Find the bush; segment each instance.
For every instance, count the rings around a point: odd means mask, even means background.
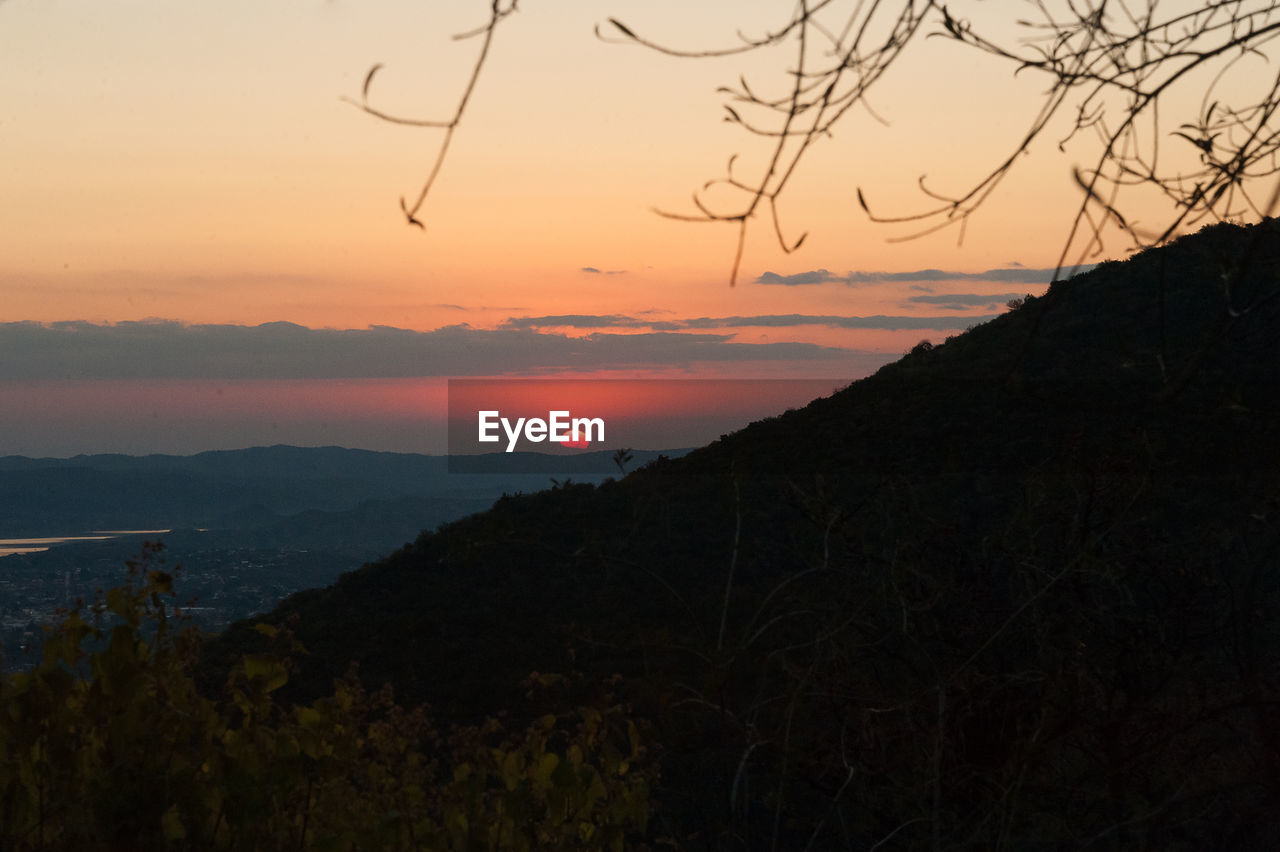
[[[149,568],[160,546],[148,545],[140,562],[130,562],[130,581],[93,601],[86,620],[79,606],[48,631],[42,661],[30,672],[8,675],[0,684],[0,845],[9,850],[285,849],[621,850],[645,831],[656,771],[625,708],[605,700],[565,715],[546,714],[523,730],[509,730],[495,719],[441,733],[430,723],[425,706],[408,711],[395,704],[389,687],[370,695],[352,673],[335,683],[333,694],[305,706],[285,706],[272,696],[289,678],[291,656],[302,651],[288,632],[261,624],[257,629],[274,640],[283,652],[241,657],[218,700],[200,695],[192,672],[200,637],[174,617],[172,574]],[[543,674],[530,681],[532,688],[557,679]]]

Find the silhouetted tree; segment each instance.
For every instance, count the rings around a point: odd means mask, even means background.
[[[1059,145],[1081,135],[1097,136],[1096,157],[1073,172],[1081,195],[1065,238],[1059,267],[1078,249],[1081,259],[1100,252],[1103,230],[1115,226],[1139,247],[1163,243],[1182,228],[1205,221],[1263,218],[1277,210],[1280,186],[1258,185],[1278,172],[1280,75],[1264,67],[1280,34],[1280,4],[1274,0],[1197,0],[1173,4],[1149,0],[1032,0],[1012,28],[1007,6],[933,0],[803,0],[777,4],[778,25],[754,36],[727,21],[737,37],[725,47],[677,49],[612,17],[596,33],[602,38],[683,58],[732,56],[790,46],[788,61],[765,79],[740,78],[723,88],[725,117],[766,146],[762,166],[748,176],[735,171],[736,154],[729,158],[725,175],[706,184],[736,191],[738,200],[719,205],[694,192],[692,213],[659,211],[660,215],[692,221],[730,223],[739,233],[731,280],[736,277],[749,223],[766,210],[779,244],[787,253],[800,247],[806,237],[785,238],[776,205],[809,150],[861,105],[874,116],[867,99],[890,68],[924,59],[905,50],[934,36],[1008,61],[1013,72],[1039,75],[1045,87],[1041,104],[984,177],[960,194],[940,193],[920,178],[919,187],[930,205],[925,210],[893,215],[876,214],[860,189],[859,202],[875,222],[920,224],[913,236],[964,224],[1012,171],[1021,156],[1064,116],[1069,128]],[[396,123],[444,131],[427,177],[413,202],[400,199],[407,221],[415,225],[484,66],[497,28],[516,8],[516,0],[490,0],[487,20],[474,30],[454,36],[479,40],[478,55],[453,116],[440,121],[396,116],[374,107],[368,96],[380,63],[369,70],[357,106],[373,116]],[[1124,214],[1122,202],[1144,186],[1167,200],[1168,219],[1149,230]]]

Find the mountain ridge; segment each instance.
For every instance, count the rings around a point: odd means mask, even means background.
[[[468,501],[480,498],[495,499],[506,491],[534,490],[548,484],[547,470],[602,478],[601,470],[615,470],[610,453],[602,451],[562,457],[523,452],[494,460],[478,457],[473,463],[478,473],[450,473],[448,456],[383,452],[335,447],[276,446],[210,451],[189,456],[100,454],[61,459],[0,456],[0,537],[66,535],[79,529],[213,527],[234,518],[251,516],[254,506],[282,516],[310,510],[334,512],[354,509],[361,501],[407,497],[451,498]],[[636,464],[657,456],[660,451],[633,450]],[[661,451],[676,456],[685,450],[674,449]]]

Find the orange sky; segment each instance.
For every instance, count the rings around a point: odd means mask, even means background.
[[[783,255],[766,218],[753,222],[737,287],[726,285],[736,239],[730,226],[680,223],[656,217],[653,206],[689,213],[688,194],[722,172],[734,152],[744,173],[761,166],[766,149],[726,121],[717,90],[744,72],[768,86],[787,55],[685,62],[594,38],[591,27],[613,16],[660,40],[691,47],[732,43],[736,28],[755,33],[773,27],[792,7],[785,3],[565,0],[526,3],[503,27],[418,229],[405,226],[396,199],[416,193],[440,139],[438,131],[389,126],[362,114],[339,97],[357,97],[368,68],[381,61],[373,99],[392,111],[440,118],[452,110],[478,43],[448,38],[483,21],[487,3],[324,0],[82,4],[3,0],[0,14],[0,321],[116,323],[154,318],[199,324],[294,323],[312,328],[361,329],[375,325],[427,331],[460,324],[495,330],[514,318],[581,314],[666,320],[774,316],[956,316],[955,331],[991,309],[939,308],[921,295],[1021,293],[1035,286],[970,280],[769,286],[755,279],[827,269],[835,280],[854,271],[899,273],[932,268],[969,273],[1012,266],[1054,267],[1077,199],[1068,175],[1084,151],[1040,144],[972,222],[961,247],[955,230],[907,242],[887,242],[907,230],[871,224],[856,203],[858,186],[886,214],[914,212],[926,205],[915,184],[923,172],[938,189],[963,190],[1013,145],[1039,102],[1041,83],[1000,63],[932,39],[917,45],[871,100],[888,127],[857,110],[809,155],[780,204],[785,232],[810,234],[799,253]],[[918,340],[946,332],[748,324],[720,329],[740,343],[802,342],[894,357]],[[538,326],[538,333],[580,335],[594,331],[582,326]],[[752,367],[757,375],[779,372],[774,363]],[[844,375],[838,360],[821,374]]]
[[[734,239],[730,227],[681,225],[652,215],[652,205],[688,211],[688,193],[721,172],[729,153],[760,159],[759,147],[721,119],[715,87],[730,81],[741,62],[686,63],[594,39],[591,26],[612,14],[689,44],[723,40],[741,4],[572,3],[530,4],[499,31],[494,52],[425,217],[427,234],[402,225],[396,198],[416,191],[439,133],[381,125],[338,99],[356,95],[368,67],[384,61],[374,92],[392,109],[440,115],[452,108],[474,43],[450,43],[448,35],[475,22],[486,4],[351,3],[333,2],[174,4],[143,2],[86,7],[8,0],[0,12],[0,78],[5,80],[0,170],[7,200],[0,212],[5,318],[122,320],[156,316],[200,322],[289,321],[346,328],[381,323],[423,329],[457,320],[437,303],[534,307],[534,314],[575,313],[657,306],[693,315],[796,311],[796,294],[725,288]],[[918,92],[900,105],[892,88],[876,106],[895,126],[855,118],[841,136],[816,151],[782,205],[790,232],[810,231],[810,248],[795,257],[782,257],[762,220],[749,244],[743,276],[823,267],[838,271],[937,267],[975,271],[1017,261],[1029,266],[1053,265],[1066,217],[1016,202],[992,207],[958,251],[953,234],[894,246],[884,240],[898,232],[870,226],[855,204],[859,184],[891,212],[915,205],[914,179],[922,170],[961,181],[990,161],[992,134],[981,131],[985,81],[1008,81],[1006,71],[974,57],[956,74],[903,77],[896,89]],[[1041,192],[1070,165],[1064,160],[1027,169]],[[627,271],[605,286],[578,273],[583,266]],[[839,293],[822,300],[861,313],[862,305]],[[1018,123],[1037,93],[1023,86]],[[1014,120],[994,122],[1007,143]],[[960,98],[937,87],[959,81]],[[1060,186],[1055,198],[1070,201],[1070,186]]]

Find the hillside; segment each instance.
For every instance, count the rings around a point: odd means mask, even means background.
[[[390,681],[403,701],[428,701],[444,719],[473,720],[491,712],[531,713],[519,683],[531,671],[576,673],[584,691],[613,675],[662,750],[661,831],[688,848],[956,847],[1265,848],[1280,842],[1280,231],[1270,222],[1249,228],[1221,225],[1053,286],[1047,294],[939,346],[926,346],[829,398],[759,423],[677,460],[658,460],[619,481],[504,497],[490,511],[447,525],[329,587],[293,595],[265,620],[291,625],[308,651],[289,687],[296,699],[321,694],[352,659],[371,685]],[[210,671],[261,637],[239,624],[208,649]]]
[[[145,536],[163,542],[168,563],[183,566],[183,599],[200,601],[190,612],[201,629],[218,631],[232,622],[272,608],[287,594],[333,582],[337,576],[415,539],[420,531],[486,509],[505,492],[544,487],[555,474],[595,483],[605,465],[617,472],[610,452],[598,451],[567,457],[534,453],[467,456],[475,473],[450,472],[448,457],[327,447],[295,447],[279,445],[183,456],[82,455],[67,459],[0,456],[0,558],[0,649],[6,650],[1,667],[7,671],[23,671],[39,658],[43,625],[57,620],[57,612],[119,583],[122,564],[138,555],[143,535],[126,535],[108,540],[62,541],[41,552],[5,555],[5,538],[88,536],[103,530],[169,530]],[[635,464],[657,457],[658,451],[635,450]],[[688,450],[672,449],[665,452],[678,456]]]

